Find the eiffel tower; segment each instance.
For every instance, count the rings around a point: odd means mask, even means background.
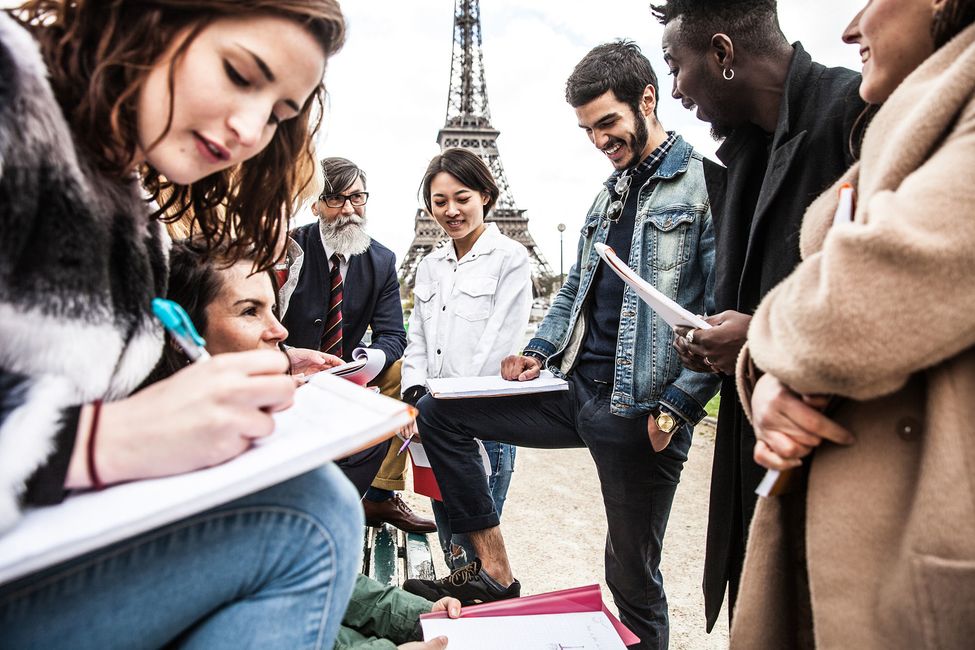
[[[456,0],[454,15],[452,61],[445,125],[439,132],[437,141],[441,149],[460,147],[469,149],[478,154],[488,165],[500,190],[500,197],[485,221],[497,223],[501,233],[523,244],[528,250],[531,261],[535,295],[542,295],[541,282],[544,277],[552,275],[552,271],[528,230],[528,221],[524,210],[518,209],[511,192],[496,143],[500,132],[491,124],[481,47],[479,0]],[[449,240],[435,220],[422,209],[418,209],[415,218],[415,236],[409,250],[400,266],[399,275],[403,292],[412,291],[418,264],[438,243]]]

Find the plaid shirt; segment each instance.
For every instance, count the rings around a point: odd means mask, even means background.
[[[665,140],[649,154],[646,158],[636,165],[626,170],[617,170],[613,172],[604,184],[612,195],[616,195],[615,188],[616,182],[623,173],[629,172],[629,176],[635,176],[646,178],[652,175],[663,160],[673,145],[677,140],[678,137],[675,131],[669,131]]]

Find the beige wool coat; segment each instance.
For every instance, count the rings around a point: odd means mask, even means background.
[[[748,345],[739,362],[739,385],[746,405],[759,370],[769,372],[802,393],[844,396],[833,417],[857,436],[851,447],[824,444],[810,462],[807,489],[797,495],[762,499],[753,519],[731,638],[733,649],[815,647],[825,649],[975,649],[975,196],[975,26],[971,26],[929,58],[903,82],[877,114],[865,137],[861,159],[841,180],[855,185],[857,198],[854,223],[831,226],[840,183],[810,205],[801,231],[802,265],[764,299],[751,324]],[[805,547],[808,593],[790,544],[797,532]],[[796,593],[809,594],[804,608]]]

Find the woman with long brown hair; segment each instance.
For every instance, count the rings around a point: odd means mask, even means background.
[[[307,158],[316,108],[322,104],[324,64],[344,41],[344,19],[335,0],[33,0],[0,16],[0,531],[15,526],[23,505],[43,507],[63,499],[66,491],[191,471],[232,459],[274,428],[270,413],[290,405],[294,389],[285,355],[269,350],[225,354],[180,370],[169,378],[131,395],[159,359],[164,337],[151,312],[151,298],[165,294],[168,241],[161,221],[192,214],[195,232],[211,246],[223,245],[231,259],[254,259],[258,270],[272,267],[277,241],[290,213],[302,159]],[[156,647],[169,644],[208,647],[331,647],[355,574],[361,516],[351,486],[330,466],[202,514],[0,586],[0,645],[4,647]]]

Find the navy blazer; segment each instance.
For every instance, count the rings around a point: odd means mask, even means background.
[[[385,370],[403,355],[406,345],[406,335],[395,264],[395,253],[373,240],[365,253],[350,257],[343,288],[343,356],[349,362],[353,348],[361,346],[367,328],[372,328],[371,348],[383,350],[386,357]],[[304,258],[297,283],[282,321],[289,332],[286,344],[296,347],[319,349],[327,315],[329,299],[328,265],[320,235],[318,221],[294,229],[291,235],[304,252]]]

